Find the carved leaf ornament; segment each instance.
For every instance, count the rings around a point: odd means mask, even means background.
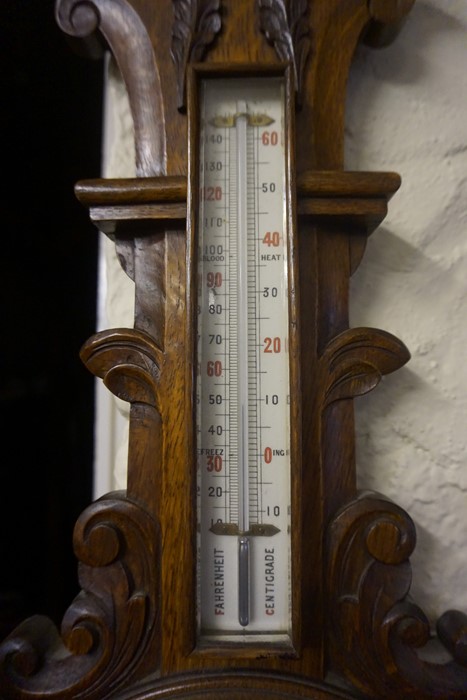
[[[295,85],[299,103],[304,71],[310,48],[309,28],[306,19],[308,0],[290,0],[287,7],[285,0],[259,0],[258,4],[261,30],[265,35],[267,39],[274,47],[278,56],[282,61],[291,63],[294,69]]]
[[[220,0],[173,0],[174,20],[172,30],[172,45],[171,49],[172,57],[177,69],[178,101],[179,110],[185,107],[186,69],[189,62],[201,61],[210,44],[214,41],[221,28]]]

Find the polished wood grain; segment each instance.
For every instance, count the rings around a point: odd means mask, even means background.
[[[409,698],[467,699],[466,615],[450,610],[439,621],[435,644],[425,616],[410,600],[410,555],[415,545],[415,529],[407,513],[378,494],[357,492],[356,479],[353,399],[375,389],[383,376],[406,364],[411,354],[401,341],[383,330],[349,327],[349,278],[362,260],[368,236],[376,230],[401,182],[398,174],[345,172],[343,158],[346,79],[358,40],[379,46],[394,39],[414,0],[172,0],[58,0],[56,18],[64,32],[98,47],[98,36],[113,53],[127,88],[135,127],[136,179],[81,180],[74,191],[96,225],[114,241],[122,268],[135,284],[135,327],[103,330],[84,343],[80,358],[114,395],[130,403],[130,417],[127,490],[92,503],[77,523],[74,543],[82,592],[66,611],[60,633],[45,617],[27,619],[0,647],[0,684],[3,700],[45,697],[56,700],[154,700],[158,698],[266,699]],[[226,645],[216,648],[200,645],[196,622],[196,472],[194,429],[194,381],[196,322],[196,279],[199,110],[197,92],[199,76],[274,74],[287,77],[287,203],[291,236],[289,245],[293,484],[292,489],[292,646]]]

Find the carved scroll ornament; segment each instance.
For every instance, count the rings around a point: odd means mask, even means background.
[[[156,664],[159,651],[158,605],[159,573],[154,567],[159,548],[159,533],[157,524],[145,510],[117,492],[94,503],[85,510],[75,525],[74,546],[79,563],[79,580],[82,590],[70,606],[63,619],[60,633],[48,618],[37,616],[28,619],[2,644],[0,655],[0,685],[3,697],[24,699],[42,697],[61,700],[65,697],[98,700],[114,696],[118,689],[138,677],[147,662],[148,654]]]
[[[403,509],[377,493],[363,492],[339,512],[333,520],[328,531],[329,558],[329,612],[332,622],[329,636],[339,672],[347,676],[351,682],[369,695],[392,700],[397,697],[405,698],[455,700],[467,697],[467,615],[454,610],[445,613],[437,623],[437,636],[432,632],[429,622],[422,610],[410,600],[411,570],[409,559],[416,542],[415,525]]]

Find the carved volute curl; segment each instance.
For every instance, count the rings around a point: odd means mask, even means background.
[[[146,28],[137,12],[127,0],[114,0],[110,3],[105,0],[56,0],[56,19],[62,30],[71,36],[83,38],[98,31],[102,33],[118,65],[128,93],[135,131],[136,173],[139,177],[163,175],[166,171],[166,148],[163,104],[159,73],[151,41]]]
[[[174,16],[172,30],[172,41],[171,54],[177,70],[178,108],[183,110],[186,105],[186,69],[189,62],[193,63],[201,61],[209,47],[214,41],[221,28],[220,0],[173,0],[173,8]]]
[[[299,105],[304,72],[311,47],[310,30],[307,22],[308,0],[289,0],[286,6],[286,0],[257,0],[258,4],[261,30],[265,35],[267,39],[274,47],[278,56],[282,61],[291,63],[294,69],[295,87]]]
[[[393,372],[403,366],[410,358],[410,353],[404,344],[394,336],[382,330],[370,328],[352,328],[336,336],[328,344],[319,362],[322,366],[320,374],[324,382],[322,403],[323,409],[334,401],[347,398],[354,398],[369,392],[377,386],[383,375]]]
[[[129,329],[114,329],[101,332],[90,338],[84,345],[81,351],[81,358],[91,372],[102,379],[109,390],[122,400],[132,403],[136,402],[148,404],[161,412],[161,401],[158,390],[158,381],[163,360],[163,353],[151,337],[141,331]]]
[[[138,498],[148,509],[150,513],[155,513],[160,495],[158,480],[158,471],[161,467],[163,436],[163,398],[160,393],[159,381],[164,362],[164,354],[152,337],[140,329],[113,329],[95,334],[83,345],[80,355],[87,368],[96,376],[101,378],[107,388],[119,398],[131,404],[130,415],[129,457],[132,461],[132,469],[128,476],[127,489],[130,497]]]
[[[145,510],[118,493],[113,493],[89,506],[77,521],[74,534],[75,553],[79,561],[79,580],[82,590],[65,613],[60,633],[48,618],[37,616],[28,619],[9,636],[0,649],[0,681],[1,697],[9,700],[45,697],[56,700],[79,697],[83,700],[101,700],[114,696],[117,690],[147,674],[148,656],[154,669],[157,665],[160,644],[158,619],[159,573],[153,563],[158,560],[160,535],[156,522]]]
[[[422,610],[410,600],[411,570],[409,559],[416,542],[415,525],[404,510],[378,493],[362,492],[336,515],[328,529],[328,570],[329,592],[327,612],[331,620],[329,635],[332,666],[371,697],[392,700],[396,697],[406,698],[451,700],[467,698],[467,682],[465,644],[467,630],[466,616],[456,611],[450,611],[441,617],[438,623],[438,638],[431,632],[429,622]]]

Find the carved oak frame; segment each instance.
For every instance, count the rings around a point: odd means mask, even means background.
[[[0,646],[0,686],[3,698],[57,698],[149,700],[155,698],[441,698],[445,700],[467,698],[467,616],[454,610],[442,615],[434,635],[424,614],[410,599],[410,555],[415,545],[415,526],[406,512],[380,494],[356,491],[353,398],[374,389],[382,375],[398,369],[410,358],[407,348],[394,336],[373,328],[348,328],[348,281],[364,254],[366,240],[386,215],[388,201],[401,184],[395,173],[359,173],[343,171],[344,106],[346,81],[355,46],[362,37],[372,45],[391,41],[414,0],[94,0],[57,0],[56,18],[63,31],[94,45],[103,40],[116,59],[128,92],[135,129],[136,179],[80,181],[75,192],[97,226],[114,241],[124,271],[135,281],[135,328],[104,331],[86,341],[80,356],[91,372],[102,379],[109,390],[131,404],[127,491],[109,494],[89,506],[75,524],[74,542],[81,591],[65,613],[60,633],[49,619],[37,615],[21,624]],[[189,292],[194,273],[186,242],[188,165],[187,142],[187,69],[199,62],[234,65],[246,62],[289,65],[294,77],[296,112],[295,196],[298,224],[302,396],[297,397],[302,417],[301,544],[294,557],[300,574],[299,650],[296,658],[274,655],[268,658],[194,655],[194,528],[192,450],[192,344],[194,317]]]

